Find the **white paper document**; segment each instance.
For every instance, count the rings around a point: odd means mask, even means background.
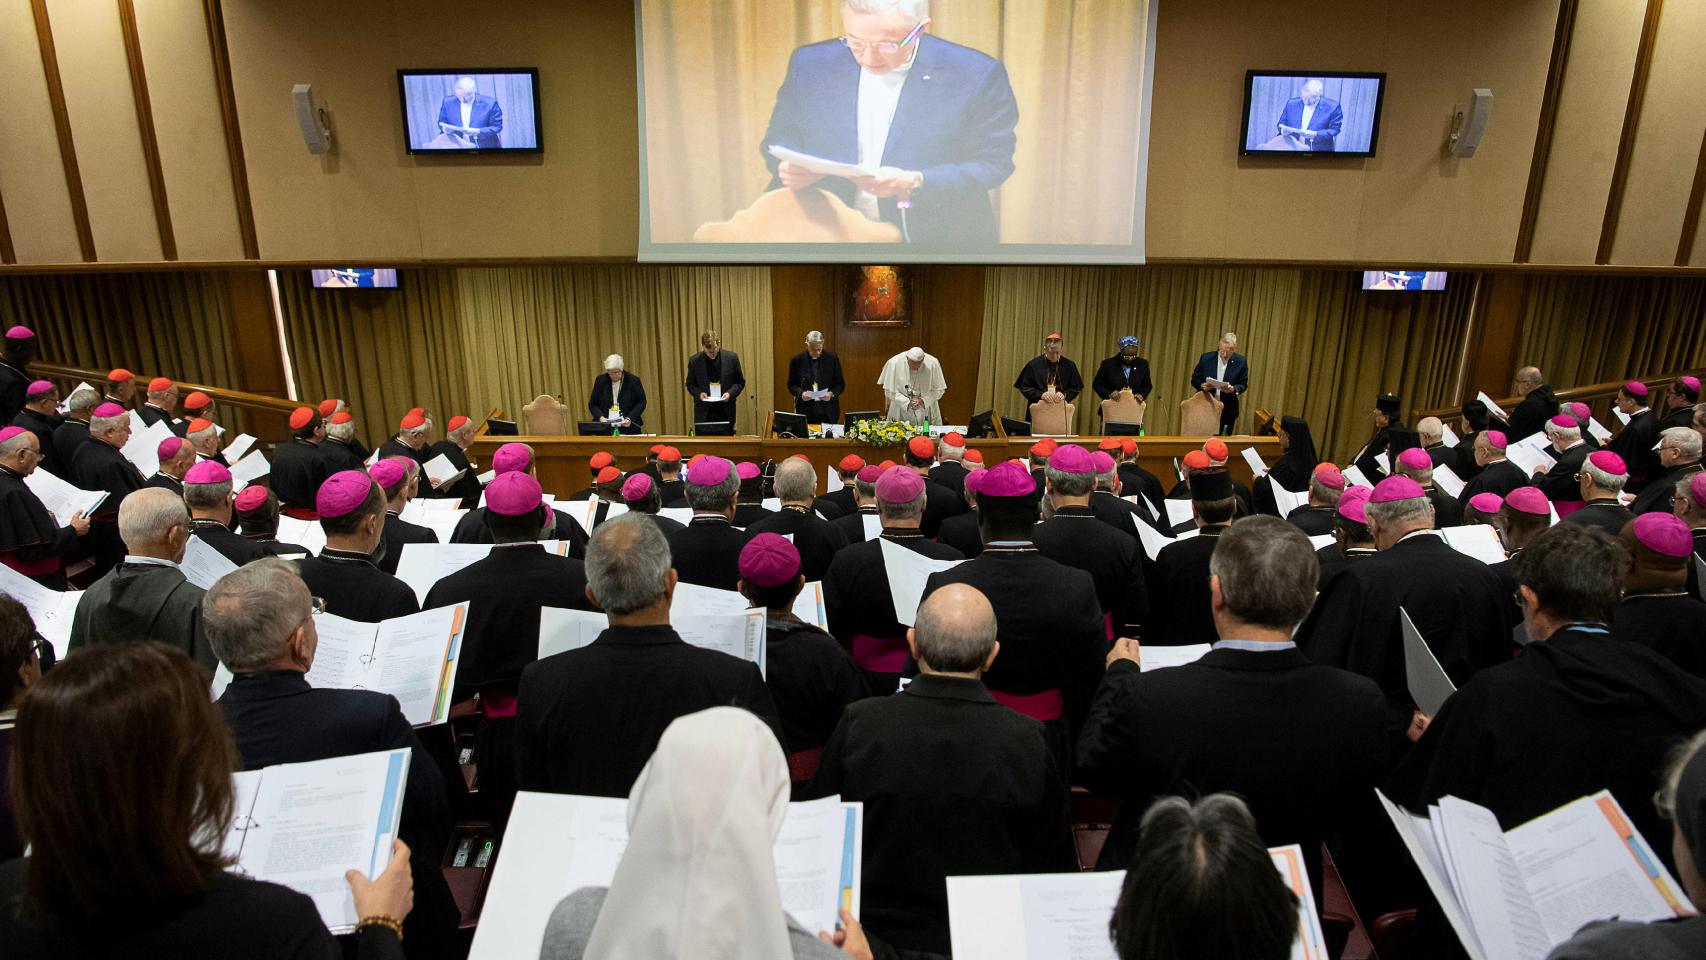
[[[120,452],[128,460],[147,478],[159,471],[158,446],[164,440],[175,435],[167,421],[161,421],[148,427],[134,410],[130,414],[132,421],[132,433]]]
[[[1175,528],[1183,524],[1194,524],[1194,509],[1191,499],[1166,499],[1164,501],[1169,525]]]
[[[1211,650],[1211,643],[1172,646],[1146,645],[1140,647],[1140,671],[1145,672],[1186,665],[1198,661]]]
[[[1418,709],[1429,717],[1436,716],[1446,700],[1455,692],[1456,688],[1425,641],[1406,610],[1400,606],[1399,611],[1404,647],[1407,687]]]
[[[1313,549],[1319,550],[1332,545],[1336,542],[1334,534],[1323,534],[1319,535],[1313,535],[1308,538]]]
[[[270,473],[270,464],[262,453],[257,450],[252,451],[242,458],[232,463],[230,470],[232,477],[234,491],[239,491],[260,478]]]
[[[57,408],[57,412],[62,415],[70,413],[69,401],[71,396],[79,390],[84,389],[95,390],[92,386],[86,382],[80,382],[77,386],[65,394],[64,398]],[[101,391],[95,391],[99,397]]]
[[[1510,415],[1483,391],[1477,393],[1477,397],[1486,407],[1490,414],[1502,420],[1508,420]]]
[[[333,934],[352,932],[358,919],[345,872],[355,868],[372,880],[390,863],[392,841],[396,834],[410,760],[408,748],[302,763],[281,765],[233,774],[238,800],[236,815],[224,841],[225,851],[236,859],[235,871],[260,880],[280,884],[312,898],[323,922]]]
[[[493,544],[457,544],[443,543],[404,543],[399,559],[396,576],[410,586],[423,604],[433,585],[442,579],[460,571],[486,557],[495,548]],[[546,551],[567,557],[569,545],[566,540],[539,541]]]
[[[768,146],[769,154],[779,160],[803,167],[814,174],[849,178],[875,176],[877,170],[875,166],[866,166],[823,158],[801,152],[781,145],[772,144]]]
[[[313,554],[317,555],[325,548],[326,540],[323,528],[317,520],[305,520],[280,514],[278,518],[275,537],[279,542],[296,544],[307,549]]]
[[[441,489],[459,478],[467,471],[455,467],[445,454],[439,454],[422,464],[422,470],[433,489]]]
[[[1544,468],[1550,469],[1554,461],[1544,452],[1525,441],[1520,443],[1510,444],[1505,451],[1507,459],[1521,469],[1526,476],[1532,477],[1537,469]]]
[[[1611,439],[1613,435],[1611,431],[1596,419],[1590,417],[1587,424],[1587,430],[1589,434],[1602,444]]]
[[[692,507],[666,508],[658,510],[658,516],[673,519],[685,526],[691,522],[693,512]]]
[[[1258,453],[1253,447],[1245,447],[1241,452],[1242,457],[1251,469],[1253,477],[1260,477],[1266,475],[1268,469]]]
[[[44,586],[4,564],[0,564],[0,592],[10,596],[24,606],[29,613],[38,633],[51,642],[57,654],[63,657],[67,651],[73,616],[84,594],[80,591],[60,591]]]
[[[793,606],[793,614],[803,621],[827,631],[827,620],[821,580],[805,583]]]
[[[72,517],[79,511],[86,516],[93,512],[109,495],[104,491],[91,491],[83,490],[42,469],[36,469],[24,478],[24,482],[52,515],[59,526],[68,526]]]
[[[875,513],[861,514],[865,540],[872,540],[877,539],[881,536],[882,530],[880,515]]]
[[[1469,524],[1461,526],[1440,529],[1438,533],[1445,542],[1459,552],[1483,561],[1490,565],[1507,559],[1507,555],[1496,529],[1488,524]]]
[[[1441,464],[1433,468],[1432,475],[1434,484],[1443,492],[1449,496],[1455,498],[1459,498],[1466,484],[1448,465]]]
[[[1682,889],[1607,790],[1583,797],[1507,832],[1501,831],[1495,815],[1484,807],[1447,795],[1424,817],[1403,810],[1377,791],[1381,802],[1467,952],[1475,960],[1539,960],[1588,922],[1610,919],[1645,922],[1695,915]]]
[[[1461,441],[1461,439],[1449,423],[1442,423],[1441,441],[1448,448],[1454,448],[1458,446]]]
[[[825,467],[825,493],[832,493],[844,488],[845,486],[835,465],[832,464]]]
[[[884,539],[879,542],[897,621],[912,627],[929,575],[955,567],[965,560],[938,560],[926,557],[892,541]]]
[[[1611,411],[1623,426],[1627,426],[1632,419],[1631,415],[1614,406]]]
[[[237,565],[200,537],[191,535],[186,545],[185,556],[178,566],[188,581],[204,590],[211,589],[220,578],[237,569]]]
[[[223,449],[223,455],[228,463],[235,464],[247,454],[257,441],[255,437],[245,433],[240,433]]]
[[[1360,468],[1354,465],[1349,465],[1342,470],[1342,474],[1345,478],[1348,485],[1355,485],[1368,487],[1372,487],[1373,485]]]
[[[1308,505],[1308,491],[1293,492],[1284,488],[1279,483],[1271,483],[1271,489],[1275,500],[1279,515],[1283,518],[1287,516],[1294,510]]]
[[[1166,546],[1174,541],[1137,516],[1133,513],[1128,515],[1136,530],[1140,544],[1146,555],[1152,561],[1158,559],[1159,554]]]
[[[537,655],[540,660],[559,653],[583,648],[593,643],[608,626],[608,617],[604,613],[546,606],[541,608],[538,650]]]
[[[553,909],[568,894],[585,887],[609,887],[627,844],[627,799],[520,792],[516,800],[469,956],[471,960],[508,960],[539,955],[545,927]],[[842,906],[859,915],[863,805],[832,798],[790,804],[772,852],[783,909],[810,932],[833,931]]]

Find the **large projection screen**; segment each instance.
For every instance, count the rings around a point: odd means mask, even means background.
[[[1156,0],[1080,0],[1074,3],[951,0],[636,0],[641,173],[640,260],[689,262],[1141,263]]]

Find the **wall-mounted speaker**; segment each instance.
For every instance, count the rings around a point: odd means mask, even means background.
[[[312,155],[323,155],[329,152],[331,145],[331,135],[324,109],[317,109],[313,101],[311,84],[296,84],[291,88],[297,122],[307,149]]]
[[[1493,106],[1493,92],[1487,88],[1475,88],[1468,111],[1460,111],[1455,115],[1452,132],[1447,144],[1447,152],[1452,156],[1460,158],[1473,157],[1484,134]]]

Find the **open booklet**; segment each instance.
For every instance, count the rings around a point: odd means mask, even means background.
[[[432,489],[441,489],[456,481],[467,471],[463,469],[457,469],[445,454],[439,454],[422,465],[422,471]]]
[[[326,613],[314,618],[319,640],[313,667],[304,677],[312,688],[372,690],[396,697],[405,718],[416,728],[446,722],[452,701],[452,690],[459,662],[469,603],[464,602],[375,623],[357,622]],[[215,700],[222,695],[233,675],[222,663],[215,671],[212,693]]]
[[[317,555],[326,547],[326,539],[323,527],[317,520],[305,520],[280,514],[278,518],[275,536],[278,542],[289,543],[304,547],[311,553]]]
[[[57,654],[63,656],[67,651],[72,622],[77,607],[84,595],[83,591],[59,591],[45,586],[0,563],[0,593],[10,596],[24,606],[30,614],[37,632],[51,642]]]
[[[471,960],[508,960],[539,955],[545,927],[553,909],[566,895],[585,887],[609,887],[628,839],[626,799],[522,792],[518,793],[469,956]],[[834,931],[841,907],[859,914],[863,805],[834,797],[791,804],[773,849],[782,908],[809,932]]]
[[[90,491],[81,489],[45,470],[36,469],[24,478],[24,483],[51,514],[59,526],[68,526],[73,516],[80,512],[86,516],[92,513],[108,496],[107,491]]]
[[[954,956],[991,960],[1116,960],[1108,926],[1126,875],[1123,871],[1053,874],[960,876],[946,878],[950,934]],[[1291,960],[1329,960],[1300,846],[1294,844],[1268,850],[1275,866],[1299,900],[1299,931],[1291,951]]]
[[[494,548],[494,544],[404,543],[398,562],[396,576],[410,586],[422,604],[436,582],[485,558]],[[562,556],[568,556],[570,543],[559,540],[539,541],[546,551]]]
[[[1492,565],[1508,559],[1497,529],[1488,524],[1476,523],[1438,529],[1439,535],[1448,545],[1459,552]]]
[[[883,562],[897,621],[908,626],[913,625],[929,575],[950,569],[966,561],[962,560],[939,560],[926,557],[890,540],[879,540]]]
[[[1446,795],[1422,817],[1401,808],[1377,790],[1379,799],[1465,949],[1473,960],[1539,960],[1589,922],[1610,919],[1646,922],[1695,914],[1679,885],[1607,790],[1583,797],[1507,832],[1502,830],[1494,814],[1483,806]]]
[[[688,644],[718,651],[755,663],[763,674],[767,672],[766,613],[762,608],[748,608],[744,597],[737,593],[689,584],[678,584],[671,608],[671,626]],[[588,646],[608,627],[608,619],[604,613],[548,607],[541,608],[538,656],[542,658]]]
[[[235,816],[224,840],[224,852],[235,860],[234,871],[264,881],[280,884],[312,898],[323,922],[334,935],[352,932],[358,919],[345,871],[356,868],[372,880],[390,863],[392,840],[396,835],[410,761],[410,750],[397,749],[234,773]]]

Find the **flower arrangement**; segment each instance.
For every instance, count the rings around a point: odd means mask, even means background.
[[[903,445],[913,437],[927,434],[925,425],[886,419],[869,419],[856,421],[845,433],[845,437],[872,446],[883,447]]]

